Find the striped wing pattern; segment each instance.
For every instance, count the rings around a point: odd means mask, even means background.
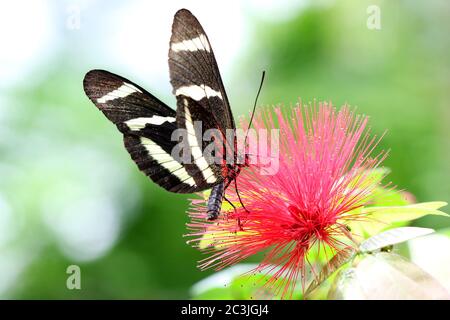
[[[197,19],[187,9],[181,9],[175,15],[172,27],[172,35],[170,40],[169,59],[169,68],[173,93],[177,99],[177,122],[179,127],[184,128],[189,121],[201,121],[203,126],[203,133],[209,129],[219,129],[222,133],[221,141],[223,145],[222,153],[228,152],[234,158],[234,148],[235,141],[226,141],[226,129],[235,129],[235,124],[213,51],[207,36]],[[219,180],[223,169],[218,165],[211,164],[211,166]]]
[[[215,219],[219,214],[226,183],[229,179],[227,170],[235,168],[223,161],[232,157],[236,160],[235,148],[236,144],[235,137],[227,139],[228,130],[235,131],[235,124],[221,78],[215,57],[208,39],[198,20],[187,9],[181,9],[174,16],[169,53],[169,66],[171,82],[177,101],[177,108],[176,112],[141,87],[122,77],[103,70],[93,70],[87,73],[84,80],[84,90],[90,99],[119,130],[123,134],[125,146],[138,168],[159,185],[169,191],[180,193],[191,193],[212,188],[212,198],[208,203],[208,219]],[[203,139],[203,134],[210,129],[218,129],[218,136],[214,135],[214,143],[221,151],[211,153],[203,152],[211,146],[212,140]],[[187,147],[179,151],[179,138],[177,129],[183,129],[184,135],[182,139]]]
[[[92,70],[86,74],[84,81],[84,90],[93,103],[99,108],[110,121],[114,123],[124,136],[124,144],[138,168],[159,185],[169,191],[180,193],[191,193],[211,188],[212,184],[208,183],[203,177],[202,170],[196,165],[192,155],[189,163],[184,163],[173,157],[171,152],[179,141],[172,141],[172,133],[177,129],[176,118],[176,112],[141,87],[124,78],[104,70]]]

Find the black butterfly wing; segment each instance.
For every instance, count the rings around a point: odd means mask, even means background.
[[[177,123],[180,128],[188,129],[195,122],[201,121],[204,133],[209,129],[218,129],[221,133],[220,142],[224,145],[221,152],[225,157],[227,153],[233,153],[235,143],[234,138],[230,141],[226,138],[227,130],[235,131],[235,125],[228,100],[213,51],[205,32],[196,18],[187,9],[181,9],[175,14],[172,29],[169,53],[169,65],[171,81],[173,92],[177,99]],[[210,177],[210,182],[214,184],[214,178],[218,181],[223,179],[222,173],[224,164],[212,162],[207,158],[210,170],[215,176]],[[197,135],[197,145],[205,148],[209,142],[203,140]],[[200,164],[201,170],[206,168],[205,164]],[[229,154],[227,159],[232,159]]]
[[[206,111],[212,112],[215,123],[219,125],[220,129],[234,129],[235,125],[228,100],[213,51],[207,36],[199,22],[191,12],[185,9],[181,9],[175,14],[172,29],[172,33],[170,41],[169,60],[170,77],[174,95],[178,98],[180,96],[186,96],[198,101],[200,107]]]
[[[212,186],[204,183],[203,175],[197,166],[191,164],[193,159],[184,164],[178,156],[173,156],[172,152],[179,141],[172,141],[172,134],[177,129],[176,120],[176,112],[141,87],[124,78],[104,70],[90,70],[84,78],[84,90],[93,103],[99,108],[110,121],[114,123],[124,136],[124,144],[138,168],[159,185],[169,191],[180,193],[191,193],[207,189]]]

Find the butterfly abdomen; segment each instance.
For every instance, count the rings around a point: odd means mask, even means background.
[[[224,194],[224,184],[223,182],[216,185],[212,188],[210,196],[208,200],[207,209],[207,219],[210,220],[216,220],[221,210],[221,207]]]

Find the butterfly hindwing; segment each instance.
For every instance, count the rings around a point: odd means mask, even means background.
[[[214,151],[220,148],[214,148],[208,153],[207,146],[214,143],[211,138],[206,138],[207,133],[204,128],[214,128],[214,123],[211,112],[205,112],[199,105],[197,101],[187,97],[178,98],[177,119],[177,124],[180,129],[185,130],[188,144],[192,155],[193,163],[201,172],[202,184],[208,185],[209,188],[223,180],[221,165],[221,160],[220,153],[215,154]],[[216,134],[214,137],[218,145],[222,138],[215,130]]]
[[[84,81],[85,92],[92,101],[105,115],[109,120],[113,122],[124,135],[124,144],[132,158],[141,170],[155,182],[170,192],[189,193],[203,190],[212,187],[204,182],[201,170],[190,162],[186,164],[179,161],[179,157],[172,157],[172,151],[179,141],[172,141],[172,133],[177,129],[176,118],[176,112],[142,88],[128,80],[112,73],[101,70],[92,70],[86,74]]]

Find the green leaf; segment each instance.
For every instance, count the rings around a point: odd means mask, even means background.
[[[384,223],[390,223],[404,221],[409,221],[417,219],[427,215],[433,215],[448,216],[447,214],[439,210],[442,207],[448,204],[445,202],[439,202],[426,202],[403,206],[390,206],[368,207],[362,208],[361,212],[366,215],[373,219],[377,220]]]
[[[424,202],[426,203],[421,203],[403,206],[387,206],[365,207],[356,210],[360,211],[355,213],[365,216],[364,221],[353,221],[348,224],[354,234],[360,235],[363,239],[379,233],[384,230],[395,227],[399,227],[407,225],[409,221],[414,220],[427,215],[433,215],[448,216],[447,214],[437,209],[439,209],[448,204],[445,202]]]
[[[410,203],[405,196],[404,192],[395,190],[388,190],[382,187],[377,187],[374,191],[373,202],[372,206],[400,206],[409,205]]]
[[[409,227],[402,227],[388,230],[372,237],[361,243],[359,247],[361,252],[369,252],[373,251],[392,245],[407,241],[411,239],[430,234],[434,232],[434,230],[429,228]]]

